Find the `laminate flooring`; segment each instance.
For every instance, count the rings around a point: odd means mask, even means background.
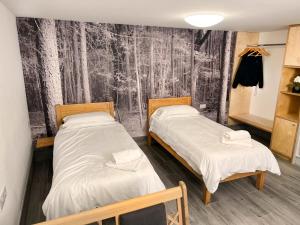
[[[246,224],[253,225],[257,224],[292,225],[296,225],[300,224],[300,168],[280,159],[278,161],[282,172],[282,176],[267,174],[264,191],[260,192],[255,187],[255,178],[246,178],[231,182],[222,183],[217,191],[213,196],[210,204],[206,206],[201,202],[203,184],[168,153],[162,147],[154,143],[151,147],[147,146],[144,138],[136,141],[148,157],[156,171],[168,189],[175,186],[182,180],[187,184],[191,225],[221,225],[225,224],[232,225],[241,225]],[[40,150],[35,154],[32,166],[31,177],[29,180],[21,221],[21,225],[27,225],[46,220],[45,219],[42,212],[42,204],[50,190],[52,177],[52,149]]]

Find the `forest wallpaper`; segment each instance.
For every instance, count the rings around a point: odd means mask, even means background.
[[[95,23],[27,18],[17,18],[17,23],[27,98],[33,137],[52,135],[56,132],[54,105],[59,104],[81,103],[90,102],[114,101],[117,119],[121,122],[132,136],[144,136],[146,132],[146,124],[147,98],[154,98],[176,96],[192,96],[194,106],[208,117],[221,123],[226,123],[227,117],[229,92],[236,38],[236,32],[184,29],[156,27]]]

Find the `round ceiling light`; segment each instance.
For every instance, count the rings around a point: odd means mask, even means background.
[[[202,28],[205,27],[209,27],[217,24],[221,22],[224,18],[222,15],[214,14],[195,14],[197,15],[192,15],[185,17],[185,21],[189,24],[193,26]]]

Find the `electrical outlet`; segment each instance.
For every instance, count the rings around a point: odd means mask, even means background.
[[[206,104],[200,104],[200,109],[204,109],[208,106]]]
[[[0,213],[2,211],[6,200],[7,194],[6,186],[4,186],[1,192],[0,199]]]

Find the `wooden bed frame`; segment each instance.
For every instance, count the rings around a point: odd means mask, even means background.
[[[148,129],[149,127],[149,120],[151,116],[159,107],[175,105],[192,105],[192,101],[191,97],[180,97],[178,98],[173,98],[151,99],[148,100]],[[200,179],[202,179],[202,175],[199,174],[180,156],[167,144],[157,135],[154,133],[149,131],[147,137],[148,141],[148,145],[151,145],[152,139],[156,140],[159,144],[173,156],[181,163],[191,172]],[[242,173],[238,173],[231,176],[220,182],[225,182],[251,176],[257,176],[256,182],[256,186],[258,190],[263,190],[264,183],[265,177],[265,171],[255,171],[257,172]],[[203,197],[203,201],[206,206],[211,200],[211,193],[207,189],[204,184]]]
[[[57,105],[55,106],[57,127],[58,129],[63,122],[64,117],[76,114],[82,113],[95,112],[100,111],[109,113],[111,116],[115,117],[114,106],[113,102],[98,102],[100,103],[95,103],[77,104]]]
[[[130,212],[167,202],[176,201],[177,211],[173,214],[167,215],[167,225],[190,225],[186,185],[181,181],[177,187],[131,199],[124,201],[108,205],[103,207],[90,210],[64,217],[44,222],[38,223],[35,225],[78,225],[94,223],[95,222],[101,225],[103,220],[110,218],[115,218],[116,225],[119,225],[119,216]],[[114,117],[115,115],[113,102],[101,102],[99,103],[78,104],[60,105],[56,105],[55,109],[56,113],[56,120],[58,129],[62,125],[64,117],[71,115],[82,113],[102,111],[107,112]]]
[[[187,192],[186,185],[181,181],[177,187],[169,189],[159,192],[142,196],[128,200],[123,201],[105,206],[100,208],[93,209],[76,214],[36,224],[37,225],[80,225],[84,224],[97,223],[101,225],[103,220],[110,218],[115,218],[116,225],[119,225],[119,217],[124,214],[163,203],[171,202],[172,201],[176,201],[177,211],[173,214],[167,215],[167,225],[190,225],[188,205]]]

